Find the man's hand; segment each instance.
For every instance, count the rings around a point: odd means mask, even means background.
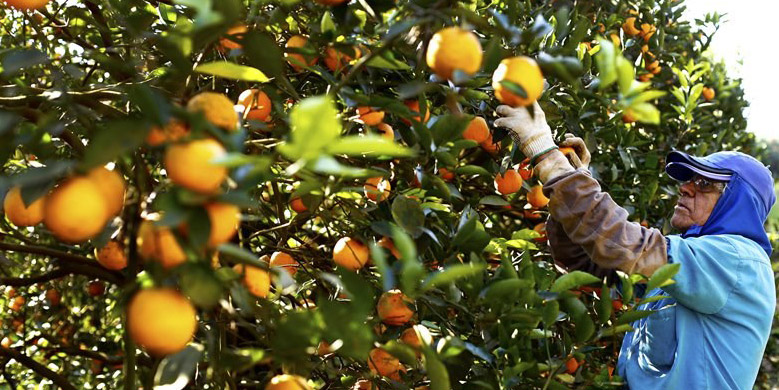
[[[566,139],[560,143],[560,147],[569,147],[573,149],[576,154],[569,156],[569,160],[575,168],[579,168],[588,169],[591,159],[591,155],[582,139],[573,135],[573,134],[568,133],[564,135]]]
[[[545,119],[545,115],[536,101],[528,108],[534,112],[532,118],[527,107],[518,107],[516,108],[505,105],[497,107],[496,112],[503,117],[494,121],[494,126],[507,128],[522,152],[534,162],[540,156],[556,147],[552,137],[551,130]]]

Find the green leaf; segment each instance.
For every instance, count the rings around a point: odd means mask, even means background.
[[[320,29],[321,33],[325,33],[329,32],[337,30],[336,29],[336,27],[332,19],[330,12],[325,11],[320,22]]]
[[[401,157],[413,157],[416,152],[395,142],[377,135],[367,135],[365,136],[348,136],[339,139],[327,146],[327,152],[333,154],[343,154],[351,156],[378,156]]]
[[[180,390],[185,388],[190,381],[194,378],[195,370],[203,355],[205,348],[200,344],[194,343],[190,343],[186,348],[179,352],[165,357],[160,363],[154,376],[154,386],[172,390]]]
[[[269,269],[268,264],[258,259],[257,255],[241,247],[231,243],[221,244],[218,248],[219,255],[230,259],[238,263],[252,266],[267,270]]]
[[[119,156],[125,152],[136,148],[143,144],[146,135],[146,131],[147,124],[136,119],[126,119],[106,123],[104,127],[95,133],[94,137],[89,144],[86,149],[82,164],[86,167],[95,167],[116,160]]]
[[[601,289],[600,299],[596,302],[596,309],[600,323],[604,324],[610,320],[611,314],[613,310],[611,296],[610,297],[611,292],[610,287],[604,283]]]
[[[648,90],[650,91],[645,91],[634,97],[630,100],[630,104],[632,105],[640,103],[647,102],[651,101],[666,95],[666,91],[652,90]]]
[[[635,71],[632,63],[619,53],[615,58],[616,64],[617,78],[619,90],[623,95],[627,95],[630,91],[634,81],[635,81]]]
[[[499,196],[493,195],[489,195],[484,197],[479,200],[479,204],[495,206],[502,206],[509,205],[510,203],[506,201],[506,200]]]
[[[492,283],[480,294],[487,302],[511,302],[518,297],[522,289],[528,289],[533,287],[533,282],[525,279],[504,279]]]
[[[247,64],[252,66],[272,77],[279,77],[283,75],[284,67],[284,63],[283,52],[271,35],[254,31],[249,31],[245,36],[243,46],[243,50],[247,59]]]
[[[392,204],[391,211],[394,221],[407,232],[413,236],[418,238],[421,234],[425,221],[425,216],[423,211],[419,202],[406,196],[401,195],[395,197]]]
[[[458,264],[446,267],[444,270],[430,274],[422,284],[421,289],[423,292],[431,289],[437,287],[452,283],[465,278],[473,277],[482,273],[486,268],[486,264],[480,264],[468,263],[466,264]]]
[[[379,347],[398,359],[403,363],[413,366],[417,363],[416,353],[412,347],[404,343],[400,342],[396,340],[390,340],[385,344]]]
[[[472,175],[478,175],[488,177],[492,177],[492,174],[484,168],[480,166],[474,165],[464,165],[466,166],[457,167],[454,172],[459,175],[469,176]]]
[[[672,277],[676,275],[680,271],[681,264],[676,263],[674,264],[668,264],[664,265],[655,271],[648,281],[646,291],[648,292],[660,287],[673,283]]]
[[[614,326],[608,328],[602,329],[598,334],[596,338],[610,337],[634,330],[634,328],[628,324],[624,324],[620,325]]]
[[[614,325],[624,324],[628,324],[640,319],[645,318],[653,314],[656,311],[650,310],[633,310],[624,313],[617,318]]]
[[[660,121],[660,112],[655,106],[650,103],[641,103],[635,104],[630,107],[631,114],[637,121],[645,123],[658,125]]]
[[[49,61],[49,57],[42,52],[36,49],[15,49],[3,54],[0,70],[3,77],[10,77],[22,71],[45,63]]]
[[[558,278],[553,284],[550,290],[552,292],[563,292],[579,286],[595,283],[601,281],[598,277],[582,271],[573,271]]]
[[[431,133],[436,146],[440,146],[448,142],[461,137],[463,132],[473,118],[473,116],[467,115],[456,116],[451,114],[447,114],[438,117],[430,130]]]
[[[366,65],[372,67],[385,69],[398,70],[408,70],[412,68],[405,62],[396,59],[392,51],[387,50],[381,54],[373,57],[368,61]]]
[[[195,68],[195,72],[206,74],[229,79],[256,82],[266,82],[270,80],[263,72],[258,69],[252,67],[241,65],[227,61],[217,61],[200,65]]]
[[[595,56],[596,64],[599,72],[598,77],[600,82],[599,85],[599,89],[605,89],[617,80],[616,57],[617,56],[615,48],[612,42],[606,39],[600,39],[599,44],[600,50]]]
[[[372,242],[369,244],[371,257],[381,277],[383,290],[386,291],[392,290],[395,286],[395,281],[393,272],[387,263],[386,256],[382,248]]]
[[[510,92],[522,98],[527,98],[527,93],[523,87],[517,83],[509,80],[500,80],[500,84]]]
[[[203,262],[188,262],[176,269],[180,276],[179,286],[184,294],[194,303],[198,306],[207,309],[213,308],[220,301],[223,291],[223,287],[221,283],[210,266]]]
[[[332,99],[326,95],[305,98],[293,108],[290,114],[291,136],[291,142],[277,146],[277,150],[288,159],[295,160],[303,159],[307,161],[314,161],[329,147],[332,142],[340,136],[343,127],[338,117],[338,112]]]
[[[429,347],[423,348],[423,353],[425,358],[423,362],[427,375],[430,379],[430,390],[450,390],[450,381],[448,372],[446,366],[441,361],[436,353]]]

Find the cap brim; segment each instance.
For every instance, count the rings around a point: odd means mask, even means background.
[[[685,181],[690,180],[693,176],[697,174],[712,180],[723,181],[730,181],[732,173],[731,171],[712,166],[699,159],[682,152],[674,151],[668,154],[667,160],[667,164],[665,168],[666,173],[674,179],[678,181]]]

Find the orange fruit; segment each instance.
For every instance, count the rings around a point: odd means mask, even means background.
[[[2,0],[7,4],[12,7],[22,10],[36,10],[45,7],[49,0]]]
[[[269,272],[261,268],[249,265],[241,264],[236,264],[233,268],[235,272],[242,276],[242,282],[251,294],[258,297],[265,298],[269,295],[271,282],[270,276]],[[260,260],[267,260],[267,256],[263,256]]]
[[[405,371],[405,370],[399,360],[383,349],[375,348],[370,351],[368,361],[369,367],[371,371],[380,375],[388,377],[396,380],[400,380],[400,376],[399,374],[401,370]]]
[[[407,303],[410,304],[414,302],[399,290],[395,289],[383,293],[378,300],[377,307],[378,316],[384,324],[397,326],[402,325],[410,321],[414,314],[414,311],[408,307]]]
[[[290,200],[290,208],[294,211],[298,213],[300,213],[304,212],[308,210],[301,198],[297,197],[296,197]]]
[[[127,307],[127,325],[130,335],[135,342],[151,354],[159,356],[175,353],[185,348],[194,336],[197,326],[196,310],[187,298],[172,288],[151,288],[137,292],[133,297]]]
[[[246,119],[250,120],[263,121],[267,122],[270,118],[272,104],[270,99],[265,92],[261,91],[258,89],[249,89],[242,92],[239,96],[237,104],[242,106],[249,112],[244,114]]]
[[[495,155],[499,153],[501,149],[501,145],[500,142],[495,143],[493,142],[491,137],[485,141],[480,144],[483,150],[484,150],[491,155]]]
[[[166,142],[176,141],[184,137],[189,134],[189,129],[186,123],[172,118],[164,127],[154,126],[152,127],[146,137],[145,142],[150,146],[154,147],[159,146]]]
[[[533,238],[535,239],[533,240],[540,242],[544,242],[547,240],[546,227],[546,222],[543,222],[536,224],[533,229],[535,231],[540,234],[540,237]]]
[[[641,31],[635,27],[636,17],[630,17],[625,20],[625,21],[622,26],[623,31],[624,31],[626,35],[633,36],[637,35],[642,32]]]
[[[61,301],[61,296],[58,290],[52,288],[47,290],[45,295],[47,300],[50,302],[51,306],[58,306]]]
[[[394,132],[393,128],[389,125],[385,123],[379,123],[376,127],[379,132],[380,132],[381,136],[391,141],[395,140]]]
[[[492,81],[492,85],[495,91],[496,98],[503,103],[512,106],[528,106],[537,100],[541,95],[543,91],[544,79],[542,72],[536,61],[529,57],[523,56],[504,59],[500,64],[493,74]],[[502,85],[500,81],[510,81],[517,84],[523,88],[526,93],[527,97],[522,97],[513,93]]]
[[[434,34],[428,45],[426,56],[426,62],[433,72],[443,79],[451,79],[455,70],[459,70],[469,75],[475,74],[481,67],[483,54],[482,47],[477,37],[473,32],[457,27],[446,27]]]
[[[289,63],[295,71],[299,71],[303,69],[299,64],[304,64],[308,66],[313,66],[317,60],[316,56],[307,60],[302,54],[296,53],[286,53],[287,62]],[[306,46],[308,42],[308,38],[304,36],[299,35],[295,35],[289,38],[285,46],[287,48],[300,48]]]
[[[645,23],[641,25],[641,31],[640,35],[642,36],[644,41],[647,42],[656,31],[656,27],[655,26],[648,23]]]
[[[98,250],[96,248],[96,260],[105,268],[111,270],[120,270],[125,268],[128,262],[124,250],[123,246],[119,241],[111,240],[103,247]]]
[[[365,195],[371,200],[376,202],[380,202],[385,200],[389,197],[391,189],[390,182],[382,177],[374,177],[366,180],[364,187]]]
[[[6,294],[8,298],[13,298],[15,297],[17,293],[15,289],[12,287],[8,287],[7,291],[6,289]]]
[[[412,112],[418,114],[412,117],[413,121],[425,123],[429,120],[430,116],[429,108],[428,106],[424,114],[424,121],[422,121],[420,113],[420,105],[418,100],[405,100],[404,105],[409,108]],[[407,119],[403,118],[401,119],[406,125],[411,125],[411,121]]]
[[[710,101],[713,100],[716,94],[714,88],[704,87],[702,91],[702,95],[706,101]]]
[[[355,239],[348,237],[342,237],[335,245],[333,249],[333,259],[336,264],[350,270],[355,271],[363,267],[369,260],[369,248]]]
[[[346,53],[330,45],[326,50],[324,60],[327,67],[333,72],[339,72],[352,61],[360,58],[362,54],[360,50],[353,46],[351,49],[346,49]],[[351,51],[354,56],[347,54]]]
[[[651,80],[654,76],[654,74],[650,73],[645,73],[638,76],[638,80],[642,82],[647,82]],[[628,123],[630,122],[625,122]]]
[[[265,390],[311,390],[307,383],[306,379],[299,376],[283,374],[284,375],[278,375],[271,378],[270,382],[266,385]]]
[[[21,195],[21,187],[14,187],[9,190],[4,199],[3,208],[6,216],[10,222],[19,227],[35,226],[44,220],[44,212],[45,196],[40,197],[26,207]]]
[[[357,111],[359,118],[365,125],[374,126],[381,124],[385,115],[385,111],[375,110],[371,107],[361,106],[357,107]]]
[[[238,117],[232,102],[226,95],[214,92],[202,92],[192,97],[187,104],[187,111],[194,113],[199,112],[203,114],[206,120],[216,126],[228,131],[233,131],[237,130]]]
[[[636,120],[631,109],[627,109],[623,111],[623,113],[621,119],[623,123],[632,123],[636,122]]]
[[[440,167],[438,171],[439,171],[439,175],[443,180],[448,182],[454,179],[455,175],[454,172],[453,172],[448,169],[444,167]]]
[[[537,210],[530,208],[532,209],[523,209],[523,217],[530,220],[538,220],[542,218],[543,218],[543,214]]]
[[[399,259],[401,258],[401,254],[400,253],[395,246],[394,243],[391,238],[387,237],[382,237],[377,243],[377,245],[388,250],[395,258]]]
[[[368,380],[363,379],[356,381],[351,389],[352,390],[371,390],[372,388],[372,383]]]
[[[400,342],[413,347],[418,358],[421,354],[420,349],[422,345],[421,341],[416,332],[413,328],[408,328],[402,332],[400,338]]]
[[[574,374],[577,370],[579,366],[579,362],[573,357],[570,357],[565,363],[566,369],[566,373],[570,374]]]
[[[494,180],[494,183],[497,190],[503,195],[511,194],[517,192],[522,186],[523,179],[522,178],[517,171],[513,169],[508,169],[503,175],[497,174]]]
[[[91,179],[85,176],[77,176],[66,180],[57,186],[47,198],[44,204],[44,222],[46,226],[58,240],[70,243],[82,242],[97,236],[103,229],[109,216],[109,206],[101,188]]]
[[[223,52],[230,50],[243,48],[241,44],[230,39],[226,37],[229,37],[238,40],[242,39],[244,34],[248,31],[248,27],[245,25],[236,25],[227,30],[224,37],[219,39],[219,50]]]
[[[126,186],[125,180],[117,170],[110,170],[102,166],[92,169],[87,175],[98,187],[101,191],[106,201],[108,208],[109,216],[114,216],[119,215],[124,205]]]
[[[164,166],[168,175],[173,183],[182,187],[205,194],[211,194],[217,191],[227,176],[227,167],[215,165],[212,161],[227,155],[226,149],[215,139],[201,139],[173,145],[167,148],[164,158]]]
[[[164,268],[169,269],[179,265],[185,262],[187,258],[186,254],[179,244],[175,236],[168,227],[155,226],[152,220],[144,220],[139,227],[137,241],[139,254],[145,259],[160,262]]]
[[[532,187],[527,195],[528,202],[532,207],[537,209],[545,207],[549,203],[549,199],[544,195],[542,191],[542,185],[536,185]]]
[[[464,139],[474,140],[478,143],[486,142],[490,137],[490,132],[486,121],[483,117],[477,116],[471,121],[466,129],[462,135]]]
[[[93,281],[88,284],[88,293],[89,295],[94,297],[99,296],[104,294],[105,290],[105,286],[102,282],[98,281]]]
[[[277,251],[272,254],[270,260],[270,267],[280,267],[287,271],[291,276],[295,275],[300,264],[289,254],[283,252]]]
[[[213,202],[204,206],[209,217],[211,228],[207,245],[210,247],[215,247],[219,245],[230,241],[237,231],[240,220],[240,208],[236,205],[225,203]]]
[[[529,163],[529,159],[528,158],[528,162],[524,162],[524,161],[521,163],[518,171],[523,180],[529,180],[533,175],[533,169],[530,165]]]

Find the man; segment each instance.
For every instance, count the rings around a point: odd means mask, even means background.
[[[495,126],[508,128],[524,154],[530,157],[550,199],[548,233],[554,257],[559,262],[586,267],[590,259],[598,268],[650,275],[667,262],[681,265],[674,284],[647,292],[648,296],[667,296],[640,309],[657,311],[651,316],[633,323],[634,330],[624,336],[618,363],[618,372],[633,390],[752,389],[769,336],[776,300],[775,282],[769,259],[771,248],[763,225],[775,199],[772,179],[768,169],[752,157],[737,152],[720,152],[701,158],[674,151],[667,158],[666,173],[680,182],[679,199],[670,223],[684,234],[664,236],[656,229],[645,228],[627,220],[628,213],[614,202],[584,168],[575,168],[557,148],[542,110],[535,104],[533,118],[525,107],[498,106],[497,113],[504,117],[495,121]],[[582,163],[590,159],[582,142],[578,142]]]

